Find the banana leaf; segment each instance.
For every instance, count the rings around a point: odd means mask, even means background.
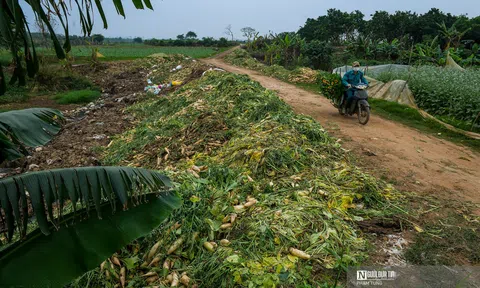
[[[177,194],[170,190],[171,184],[168,178],[157,172],[139,168],[121,167],[87,167],[81,168],[58,169],[32,173],[0,180],[0,203],[8,230],[8,239],[11,240],[14,228],[18,230],[21,239],[0,252],[0,284],[8,286],[35,287],[61,287],[75,278],[96,267],[115,252],[134,240],[147,234],[160,225],[173,210],[180,207],[181,201]],[[38,228],[26,235],[22,235],[26,230],[28,214],[26,199],[31,203]],[[85,208],[62,215],[63,210],[80,204]],[[95,207],[97,217],[90,215],[91,206]],[[23,276],[28,270],[28,277]]]
[[[59,132],[64,121],[64,117],[58,110],[46,108],[30,108],[32,109],[17,110],[0,113],[0,141],[0,152],[1,156],[0,161],[16,159],[20,155],[26,155],[23,146],[32,147],[41,146],[47,143]],[[17,153],[10,153],[12,148]]]

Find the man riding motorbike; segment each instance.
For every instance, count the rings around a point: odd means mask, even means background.
[[[342,79],[342,83],[344,87],[348,89],[346,92],[346,103],[347,104],[343,105],[342,109],[343,113],[346,113],[347,109],[347,107],[350,107],[355,95],[355,91],[352,86],[358,86],[356,85],[364,84],[368,86],[368,82],[365,78],[363,72],[360,71],[360,63],[356,61],[351,65],[353,66],[353,70],[351,70],[345,73]]]

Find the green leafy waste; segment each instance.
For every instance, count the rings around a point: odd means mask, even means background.
[[[61,287],[68,282],[98,265],[116,251],[137,238],[146,235],[153,229],[159,226],[172,211],[180,206],[180,200],[176,193],[170,191],[171,184],[168,178],[154,171],[124,167],[88,167],[80,168],[61,169],[37,172],[7,178],[0,181],[0,202],[7,229],[7,240],[18,240],[0,251],[1,268],[0,273],[0,284],[10,286],[26,286]],[[33,208],[36,224],[29,222],[29,204]],[[89,216],[90,210],[94,207],[98,217]],[[115,213],[119,208],[125,211]],[[28,277],[23,276],[28,271]],[[34,229],[30,234],[26,232]],[[66,210],[68,215],[63,215]]]
[[[104,162],[113,165],[127,165],[169,170],[176,182],[182,183],[177,190],[187,199],[162,228],[135,243],[117,255],[120,259],[143,258],[128,270],[131,286],[167,285],[167,275],[187,273],[192,282],[204,287],[262,286],[267,287],[301,285],[307,287],[334,283],[347,267],[363,263],[367,256],[367,243],[356,223],[365,219],[390,216],[401,212],[395,208],[401,198],[392,187],[364,173],[355,166],[336,140],[330,137],[318,122],[307,116],[298,115],[273,92],[244,76],[212,71],[166,96],[137,104],[129,109],[140,121],[134,128],[116,137],[105,151]],[[106,278],[98,269],[76,280],[70,287],[99,287],[114,285],[115,281]],[[303,260],[289,253],[289,248],[296,248],[311,255],[311,260]],[[155,243],[162,243],[163,248],[158,249],[149,259],[148,255]],[[180,240],[182,244],[170,254],[168,247]],[[153,272],[152,282],[147,282],[143,274]],[[161,266],[165,263],[176,263],[166,271]],[[230,246],[221,246],[223,238],[229,240]],[[189,67],[190,61],[183,61],[182,66]]]

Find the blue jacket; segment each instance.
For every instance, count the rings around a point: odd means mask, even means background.
[[[368,81],[365,78],[363,72],[359,71],[355,74],[353,70],[349,70],[351,71],[346,72],[343,77],[342,79],[342,83],[344,86],[348,86],[348,84],[354,85],[358,85],[359,83],[363,83],[367,85],[368,85]]]

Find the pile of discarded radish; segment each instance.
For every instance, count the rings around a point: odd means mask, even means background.
[[[176,190],[183,196],[184,204],[161,227],[145,237],[130,244],[97,269],[76,280],[70,287],[212,287],[255,286],[273,287],[303,284],[314,286],[342,281],[345,267],[362,263],[367,257],[367,243],[356,223],[372,217],[388,217],[397,212],[390,203],[397,200],[397,193],[393,188],[356,168],[337,140],[330,137],[320,124],[309,117],[297,115],[273,92],[267,90],[247,77],[218,71],[209,71],[197,80],[191,82],[165,97],[153,98],[137,104],[126,111],[139,119],[136,127],[116,137],[105,151],[102,161],[108,165],[127,165],[164,170],[176,183]],[[180,64],[186,68],[190,63],[174,61],[171,65],[163,63],[165,68]]]

